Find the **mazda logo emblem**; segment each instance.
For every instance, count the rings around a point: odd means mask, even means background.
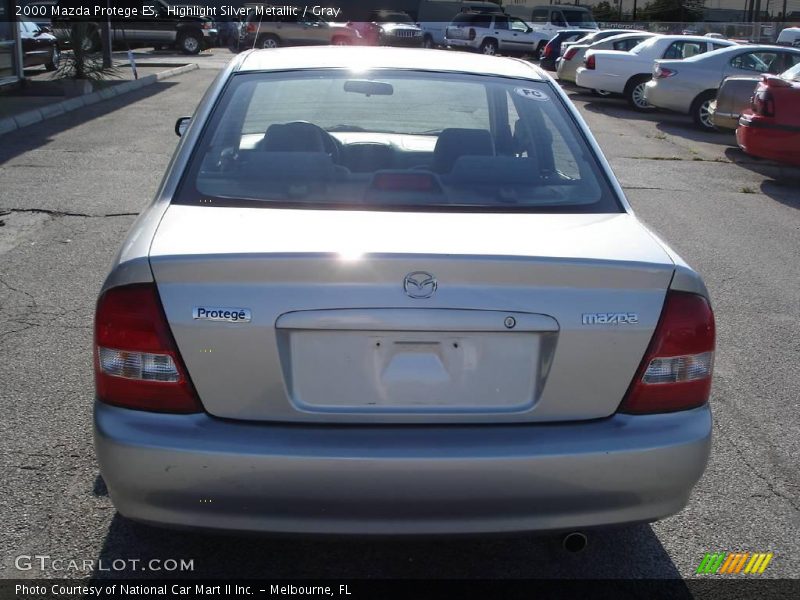
[[[412,298],[419,299],[430,298],[436,292],[438,285],[436,278],[430,273],[422,271],[416,271],[406,275],[403,281],[403,288],[406,294]]]

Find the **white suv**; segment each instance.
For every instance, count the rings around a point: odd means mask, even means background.
[[[451,47],[474,50],[489,55],[501,54],[516,55],[535,54],[535,39],[532,29],[521,19],[503,14],[471,13],[463,13],[456,16],[446,29],[445,34],[445,44]]]

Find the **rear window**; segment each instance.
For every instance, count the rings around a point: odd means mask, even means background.
[[[312,70],[274,73],[234,74],[199,141],[175,201],[184,204],[219,205],[267,205],[394,210],[483,210],[497,212],[618,212],[622,210],[599,167],[596,158],[560,99],[548,83],[495,77],[394,70],[354,73],[344,70]]]

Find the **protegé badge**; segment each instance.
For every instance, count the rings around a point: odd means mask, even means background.
[[[193,308],[193,319],[198,320],[220,321],[227,322],[250,322],[251,318],[251,310],[246,308],[222,307],[205,307],[201,306]]]

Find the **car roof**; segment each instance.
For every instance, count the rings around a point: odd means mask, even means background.
[[[397,69],[452,72],[543,80],[549,79],[538,67],[518,59],[489,56],[477,54],[424,49],[412,49],[385,47],[371,47],[367,50],[358,46],[317,46],[313,47],[294,47],[248,51],[242,55],[237,72],[343,68],[376,69]]]

